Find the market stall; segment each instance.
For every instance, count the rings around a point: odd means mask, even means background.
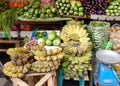
[[[99,59],[102,58],[100,54],[98,55],[96,52],[104,50],[110,50],[109,52],[113,51],[117,53],[119,58],[120,49],[119,51],[120,43],[119,45],[120,16],[120,0],[31,0],[13,0],[9,1],[0,1],[0,4],[4,4],[0,9],[2,10],[0,13],[0,52],[6,52],[7,55],[9,55],[10,60],[3,65],[2,66],[2,70],[5,75],[9,76],[13,83],[13,86],[63,86],[63,80],[69,80],[73,79],[75,81],[79,81],[79,86],[91,86],[96,85],[101,86],[103,85],[108,86],[113,85],[109,77],[105,77],[101,79],[101,75],[105,73],[105,72],[100,71],[107,66],[103,62],[107,59]],[[108,69],[112,68],[117,79],[116,83],[114,83],[114,86],[118,86],[119,80],[119,63],[115,62]],[[105,54],[105,58],[110,57],[109,54]],[[86,85],[86,82],[90,83]],[[112,61],[108,63],[112,63]]]

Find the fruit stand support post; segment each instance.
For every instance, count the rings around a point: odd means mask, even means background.
[[[41,78],[34,86],[42,86],[47,82],[48,85],[46,86],[58,86],[54,83],[58,82],[56,81],[57,79],[56,78],[57,74],[56,76],[56,71],[51,71],[53,72],[43,73],[36,73],[26,74],[25,76],[29,77],[38,76],[43,76],[43,75],[45,76]],[[18,78],[11,78],[11,79],[13,82],[13,86],[19,86],[17,85],[22,86],[32,86],[28,84],[24,81]]]

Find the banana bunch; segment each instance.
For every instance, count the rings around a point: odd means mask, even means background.
[[[7,75],[14,78],[19,78],[23,77],[25,73],[26,73],[30,70],[31,66],[31,64],[30,63],[26,63],[25,65],[20,66],[16,66],[11,63],[11,61],[6,63],[5,62],[3,72]]]
[[[21,47],[18,47],[14,48],[9,48],[7,51],[8,56],[9,55],[16,54],[25,53],[30,51],[30,48],[28,46],[27,48]]]
[[[39,60],[43,61],[48,60],[46,61],[54,60],[52,61],[61,60],[63,59],[64,53],[62,52],[62,48],[48,49],[48,50],[45,48],[43,48],[40,52],[38,49],[35,53],[35,54],[34,58],[39,61]]]
[[[86,75],[87,75],[88,68],[89,70],[91,68],[90,59],[91,61],[92,52],[90,51],[86,53],[86,54],[79,57],[76,56],[74,57],[70,55],[65,55],[64,58],[64,62],[62,64],[62,70],[65,75],[65,76],[70,77],[77,77],[75,78],[84,77]]]
[[[34,56],[35,54],[34,59],[38,61],[33,62],[32,65],[31,70],[38,72],[49,72],[49,71],[58,69],[59,66],[61,61],[62,61],[63,58],[65,54],[66,53],[62,52],[62,48],[58,48],[48,49],[47,48],[42,45],[44,44],[39,43],[41,44],[37,46],[37,47],[36,49],[34,45],[34,50],[37,50],[35,51],[34,52]]]
[[[33,60],[33,56],[34,56],[32,52],[30,52],[30,48],[26,47],[28,48],[18,47],[16,48],[12,48],[8,49],[7,54],[9,54],[10,55],[11,63],[12,64],[16,66],[19,66],[24,65],[29,62],[29,63],[33,62],[34,58]]]
[[[82,25],[80,24],[83,24],[75,21],[70,22],[72,21],[68,22],[69,23],[62,28],[62,32],[61,32],[60,36],[63,41],[63,44],[62,42],[61,47],[63,47],[64,52],[71,55],[75,56],[78,55],[76,56],[81,56],[83,54],[87,51],[91,50],[92,46],[92,43],[90,42],[90,38],[88,38],[88,34],[86,30],[83,28],[82,29]],[[70,23],[74,22],[73,23],[73,24]]]
[[[32,64],[31,70],[38,72],[42,72],[40,73],[45,72],[49,72],[49,71],[58,69],[58,68],[60,64],[60,60],[56,61],[48,61],[50,62],[46,61],[37,61],[33,63]]]

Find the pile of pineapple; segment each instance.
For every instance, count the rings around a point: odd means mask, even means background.
[[[73,21],[69,21],[62,29],[62,31],[60,35],[60,36],[63,41],[63,43],[61,43],[61,47],[63,48],[63,52],[65,53],[64,60],[62,65],[62,69],[65,75],[65,76],[70,77],[82,77],[87,74],[87,70],[89,69],[90,65],[91,58],[92,52],[91,53],[92,46],[92,42],[90,42],[90,37],[89,39],[88,34],[86,30],[86,29],[83,28],[84,23],[83,22]]]

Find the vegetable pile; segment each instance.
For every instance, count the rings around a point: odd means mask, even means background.
[[[69,1],[71,2],[71,6],[69,11],[69,15],[82,16],[84,15],[83,11],[84,9],[81,2],[79,1]]]
[[[38,44],[42,42],[46,45],[49,46],[59,46],[61,42],[61,40],[59,36],[58,36],[56,31],[51,31],[53,32],[49,32],[47,36],[48,37],[42,37],[38,39]]]
[[[32,3],[26,6],[19,8],[18,9],[18,15],[24,18],[28,18],[28,19],[32,18],[36,18],[40,15],[39,10],[41,13],[40,9],[40,6],[41,0],[34,0]]]
[[[67,15],[68,10],[69,12],[70,6],[70,0],[56,0],[56,7],[60,15],[60,16],[64,16]]]
[[[112,41],[113,45],[113,50],[114,50],[119,53],[120,53],[120,25],[116,25],[111,28],[110,39]]]
[[[56,7],[58,11],[58,12],[60,15],[61,16],[71,15],[78,16],[83,16],[84,15],[83,11],[83,7],[80,1],[64,0],[57,0],[56,3]]]
[[[110,2],[109,5],[106,10],[106,15],[113,16],[120,16],[120,0],[114,0]]]
[[[18,8],[18,15],[24,18],[30,19],[41,18],[51,18],[55,16],[56,12],[55,8],[51,5],[47,5],[42,8],[40,8],[41,2],[41,0],[34,0],[32,3],[27,6],[21,7],[23,8]]]
[[[101,14],[105,14],[105,11],[108,3],[107,0],[84,0],[84,1],[83,5],[85,10],[84,9],[84,14],[85,12],[86,16],[90,16],[92,14],[96,14],[100,15]]]
[[[51,5],[45,5],[47,6],[43,6],[45,7],[41,9],[41,13],[39,10],[40,15],[40,18],[54,18],[52,17],[56,16],[56,12],[55,8]]]
[[[99,49],[105,49],[105,47],[108,41],[110,29],[110,24],[106,22],[95,21],[91,21],[93,22],[90,22],[88,30],[90,36],[93,43],[94,48],[98,50]]]

